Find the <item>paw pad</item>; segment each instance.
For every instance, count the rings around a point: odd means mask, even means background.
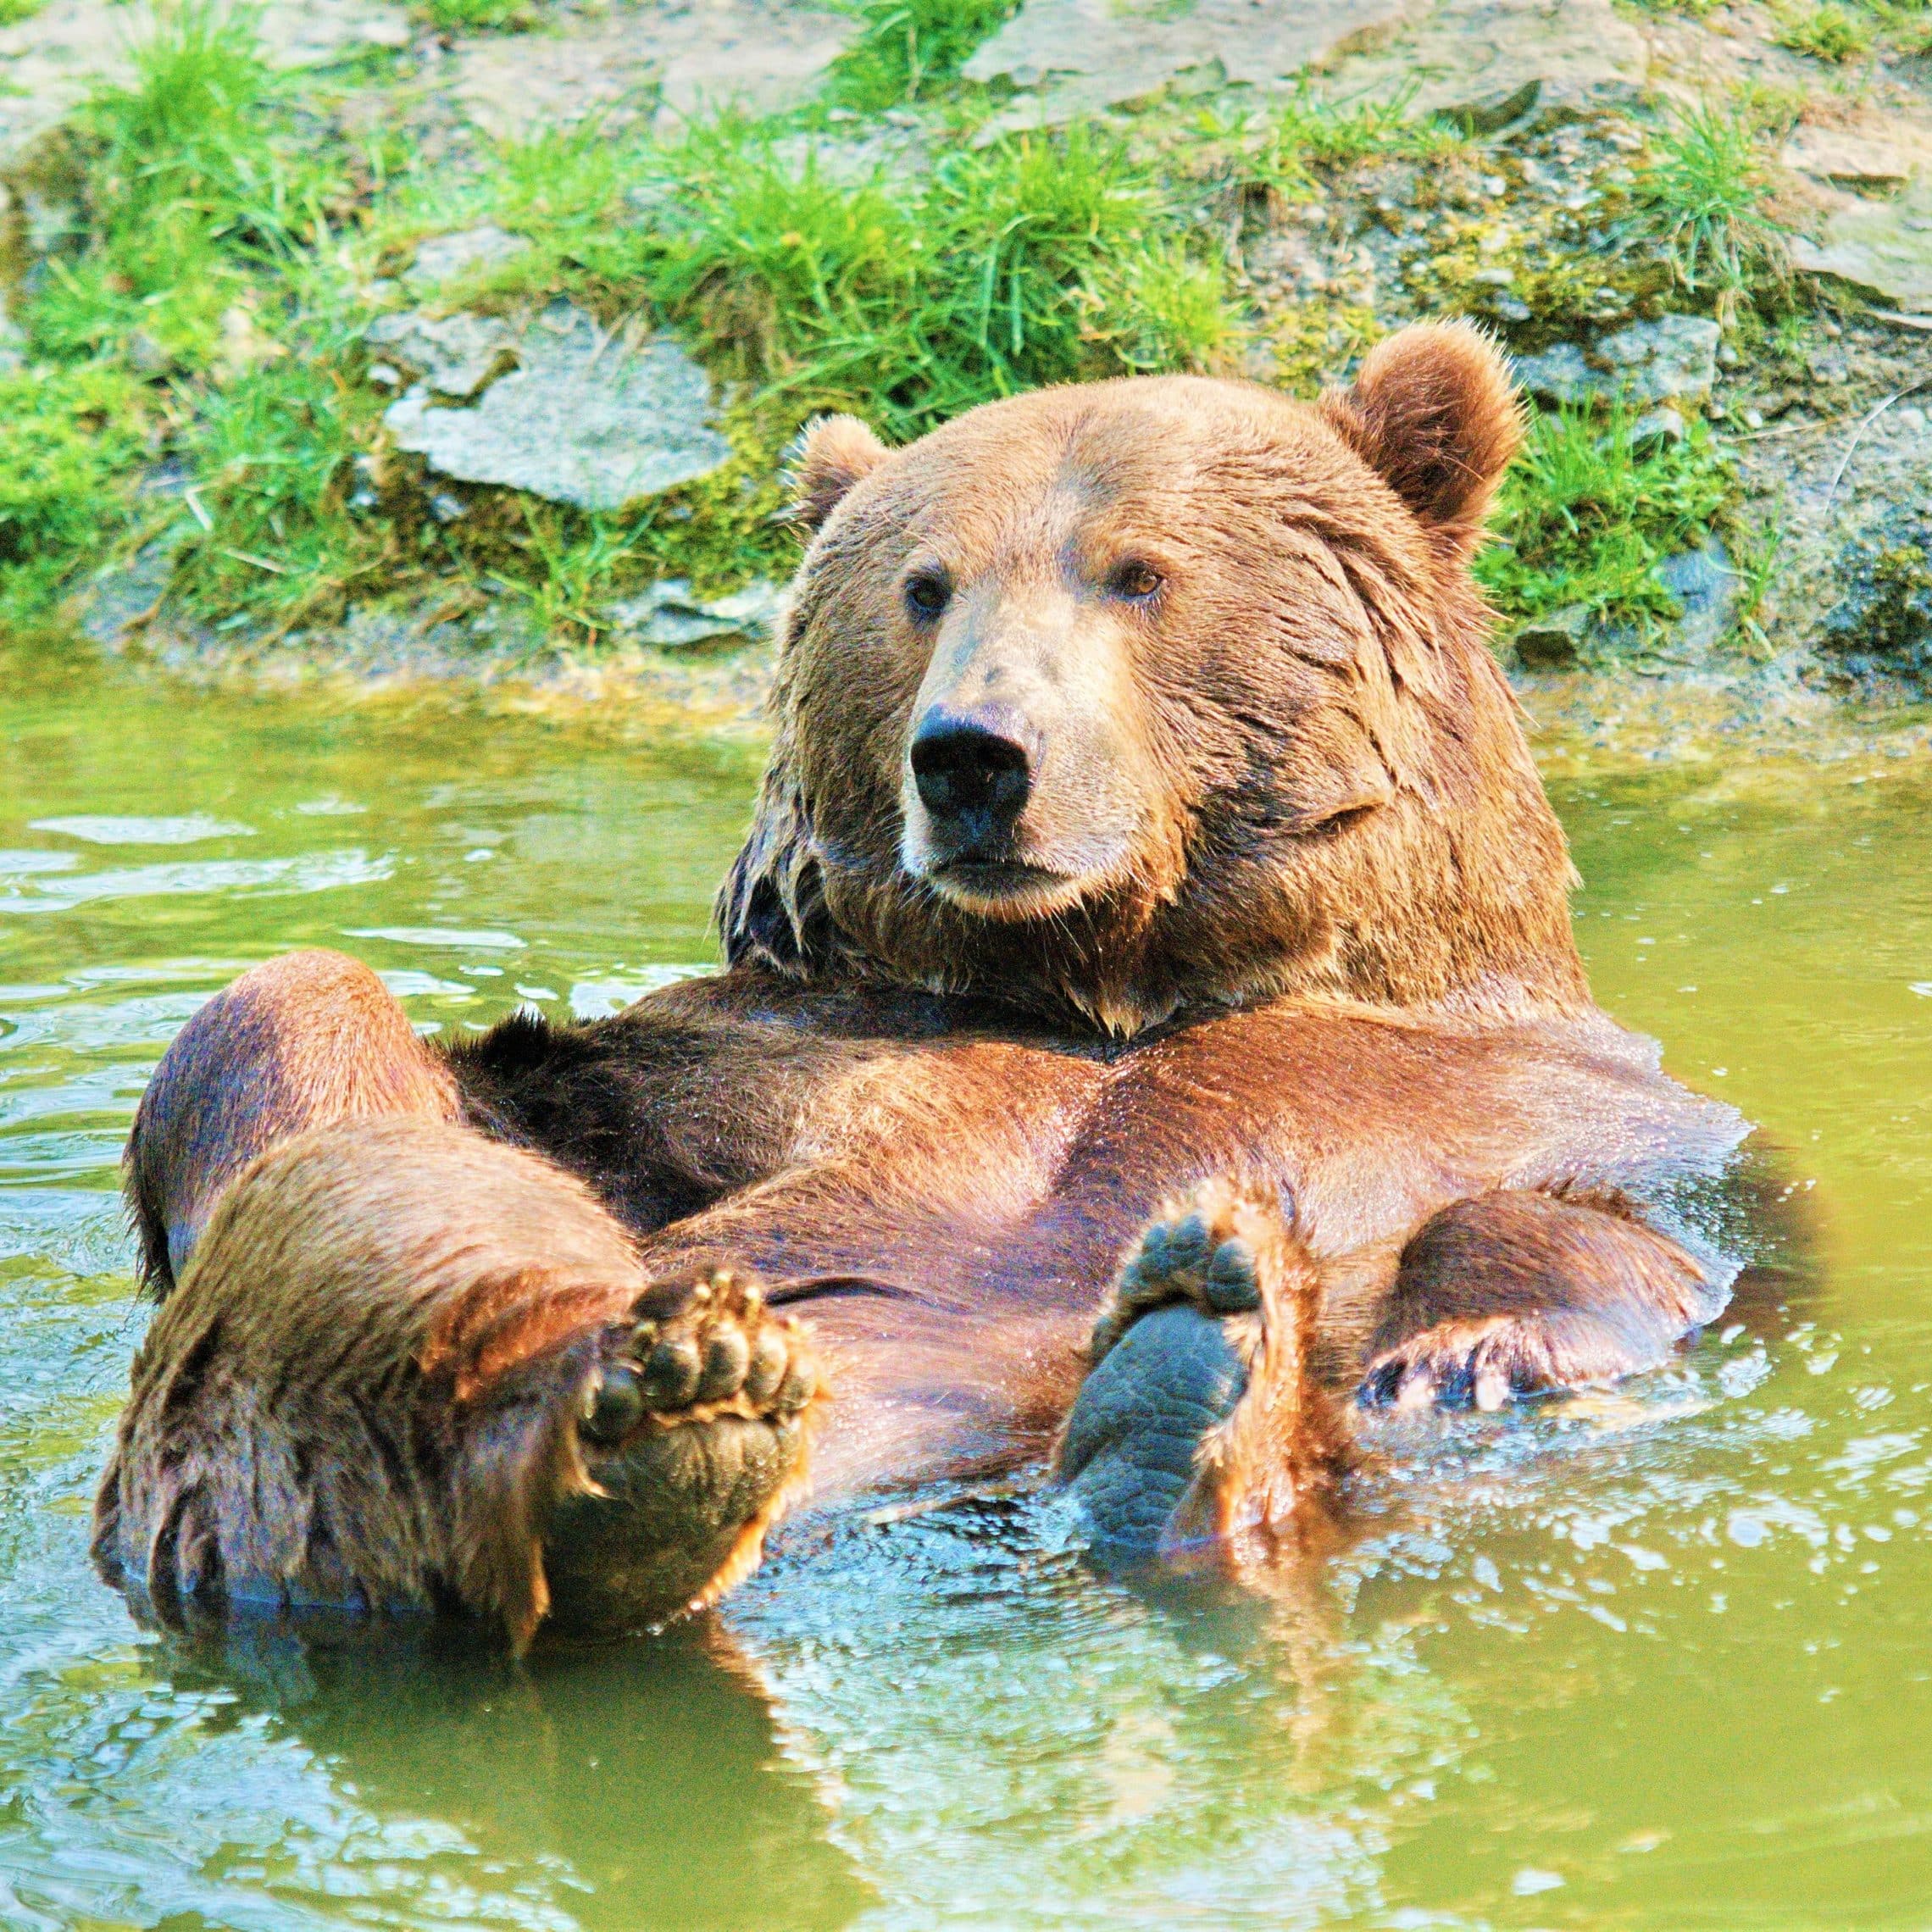
[[[1161,1307],[1184,1302],[1215,1319],[1255,1314],[1263,1305],[1258,1261],[1251,1242],[1196,1209],[1155,1223],[1146,1230],[1119,1276],[1114,1291],[1096,1324],[1091,1357],[1096,1363],[1135,1320]]]

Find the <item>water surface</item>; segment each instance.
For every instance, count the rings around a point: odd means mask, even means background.
[[[0,692],[0,1924],[191,1928],[874,1926],[1908,1927],[1932,1914],[1932,756],[1597,772],[1565,762],[1555,790],[1585,876],[1578,924],[1603,1003],[1665,1041],[1672,1069],[1769,1125],[1823,1229],[1823,1285],[1753,1330],[1720,1322],[1681,1366],[1618,1396],[1385,1432],[1360,1536],[1318,1569],[1264,1592],[1135,1590],[1093,1574],[1053,1507],[1027,1494],[948,1497],[866,1522],[802,1523],[718,1624],[679,1639],[530,1668],[268,1645],[197,1657],[140,1633],[86,1564],[86,1507],[142,1325],[114,1188],[119,1149],[145,1074],[195,1004],[250,963],[297,944],[336,944],[372,961],[425,1027],[478,1027],[520,1003],[592,1014],[712,959],[708,901],[746,817],[756,770],[745,752],[697,746],[655,752],[587,731],[431,707],[222,697],[11,663]]]

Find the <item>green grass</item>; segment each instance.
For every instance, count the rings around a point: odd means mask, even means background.
[[[153,33],[134,45],[135,81],[99,92],[75,119],[90,243],[79,258],[53,258],[46,287],[26,306],[23,318],[36,349],[60,359],[128,349],[138,330],[150,347],[146,358],[190,373],[207,368],[236,330],[228,312],[253,291],[264,269],[286,268],[329,230],[331,208],[347,190],[341,164],[311,136],[299,139],[280,80],[262,64],[247,15],[222,12],[206,0],[184,0],[158,13]]]
[[[1833,0],[1824,0],[1824,3],[1780,10],[1774,43],[1834,64],[1840,64],[1870,52],[1876,35],[1876,22],[1866,14]]]
[[[1236,336],[1222,263],[1202,246],[1158,173],[1114,137],[1081,128],[972,147],[963,137],[936,136],[930,170],[912,179],[835,172],[793,137],[728,117],[662,144],[586,127],[502,148],[489,176],[447,199],[404,181],[369,215],[354,253],[373,268],[400,268],[423,235],[487,219],[534,239],[530,252],[444,297],[509,310],[564,292],[607,318],[652,314],[684,335],[726,386],[734,459],[719,474],[620,515],[594,518],[488,491],[454,491],[466,514],[438,522],[410,464],[385,451],[379,395],[359,381],[347,319],[311,319],[297,356],[237,376],[204,398],[186,446],[209,524],[182,552],[179,586],[203,610],[249,609],[284,627],[325,620],[352,599],[442,586],[456,608],[506,595],[525,603],[540,625],[584,642],[599,636],[605,602],[659,575],[688,576],[702,592],[789,569],[796,543],[776,520],[778,452],[806,417],[823,409],[856,408],[895,438],[917,435],[974,404],[1039,384],[1136,370],[1212,366]]]
[[[1505,618],[1524,619],[1579,606],[1600,627],[1627,627],[1646,640],[1679,612],[1656,571],[1668,558],[1699,546],[1724,520],[1738,496],[1734,469],[1702,424],[1693,425],[1685,441],[1641,455],[1633,452],[1623,411],[1601,415],[1584,408],[1537,414],[1521,455],[1506,479],[1492,523],[1496,539],[1477,559],[1478,579]]]
[[[874,113],[928,97],[953,80],[969,54],[1018,10],[1019,0],[860,0],[849,9],[859,23],[859,33],[833,64],[829,95],[837,105],[862,113]]]
[[[301,382],[301,362],[279,338],[300,291],[314,281],[350,192],[347,157],[309,120],[291,87],[261,61],[250,18],[193,0],[161,7],[133,46],[130,82],[98,90],[62,132],[22,164],[31,179],[79,211],[79,247],[55,250],[18,308],[28,364],[8,378],[0,455],[11,541],[0,545],[10,609],[17,615],[28,592],[51,598],[75,568],[114,543],[125,525],[132,473],[150,457],[150,432],[163,436],[206,412],[231,381]]]
[[[418,11],[430,27],[440,33],[450,35],[526,31],[536,25],[541,16],[534,0],[424,0]]]
[[[0,373],[0,573],[83,550],[125,514],[132,469],[147,451],[150,412],[142,387],[110,364],[86,364],[72,368]]]
[[[1657,132],[1638,184],[1639,198],[1663,243],[1677,279],[1685,291],[1712,301],[1722,319],[1754,294],[1785,286],[1789,278],[1784,234],[1766,210],[1768,177],[1752,119],[1706,102],[1679,109],[1672,123]]]
[[[902,441],[981,402],[1037,386],[1131,372],[1231,368],[1248,349],[1224,253],[1228,214],[1263,197],[1335,191],[1358,165],[1439,159],[1463,137],[1407,119],[1405,101],[1332,103],[1306,90],[1260,114],[1146,118],[1124,134],[1085,125],[976,144],[964,93],[924,121],[916,162],[858,164],[849,123],[816,110],[777,124],[724,117],[663,138],[588,124],[504,147],[464,168],[420,166],[397,135],[353,147],[329,119],[327,93],[269,72],[245,16],[219,14],[209,0],[169,0],[126,86],[98,93],[53,154],[81,216],[80,242],[53,255],[22,311],[31,365],[8,382],[0,445],[0,572],[39,595],[132,526],[133,480],[156,452],[186,471],[174,592],[215,622],[311,629],[370,600],[461,612],[508,601],[547,635],[595,643],[613,601],[663,575],[690,578],[702,595],[789,569],[797,545],[780,519],[779,452],[813,413],[851,408]],[[530,251],[439,293],[438,303],[514,313],[564,295],[607,320],[642,319],[679,333],[719,380],[733,458],[717,474],[619,514],[597,516],[432,478],[390,447],[358,343],[383,281],[404,269],[423,239],[488,220],[530,237]],[[1582,602],[1612,622],[1649,622],[1668,612],[1654,566],[1724,512],[1732,485],[1702,430],[1684,449],[1635,463],[1598,426],[1545,418],[1504,497],[1507,542],[1485,558],[1485,580],[1512,615]],[[1651,267],[1713,301],[1762,277],[1771,236],[1747,120],[1699,109],[1660,136],[1641,186]],[[941,86],[1001,11],[921,0],[922,11],[869,10],[831,97],[912,100]],[[1328,304],[1263,321],[1285,385],[1304,391],[1380,332],[1375,315]],[[1570,298],[1553,282],[1560,236],[1510,259],[1555,310]],[[1580,303],[1610,271],[1596,258],[1578,267]]]
[[[1140,369],[1208,366],[1230,342],[1235,328],[1219,260],[1204,248],[1157,172],[1116,137],[1085,128],[1011,136],[985,147],[941,139],[928,174],[901,179],[877,171],[849,179],[767,130],[729,119],[697,127],[675,144],[628,153],[590,137],[557,138],[505,152],[490,217],[540,237],[541,246],[496,278],[499,300],[562,286],[613,314],[654,309],[685,330],[717,373],[747,386],[758,414],[785,434],[816,408],[855,408],[893,436],[915,435],[968,407],[1035,385]]]

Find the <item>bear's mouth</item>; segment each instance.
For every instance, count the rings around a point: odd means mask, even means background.
[[[1024,918],[1061,908],[1080,892],[1080,882],[1063,872],[1018,859],[998,859],[980,856],[958,856],[928,865],[924,874],[929,883],[962,909],[1006,919]]]

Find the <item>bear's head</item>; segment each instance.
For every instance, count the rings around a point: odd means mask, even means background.
[[[1307,406],[1249,385],[1189,377],[1133,379],[1043,391],[985,406],[894,452],[850,417],[820,420],[800,440],[793,480],[801,519],[813,533],[794,585],[774,693],[778,731],[753,829],[719,901],[728,956],[798,976],[859,975],[996,998],[1128,1034],[1190,1008],[1292,996],[1502,1015],[1577,1010],[1589,997],[1568,926],[1568,858],[1492,656],[1468,564],[1491,494],[1519,439],[1518,406],[1496,353],[1469,328],[1411,328],[1369,355],[1353,388]]]

